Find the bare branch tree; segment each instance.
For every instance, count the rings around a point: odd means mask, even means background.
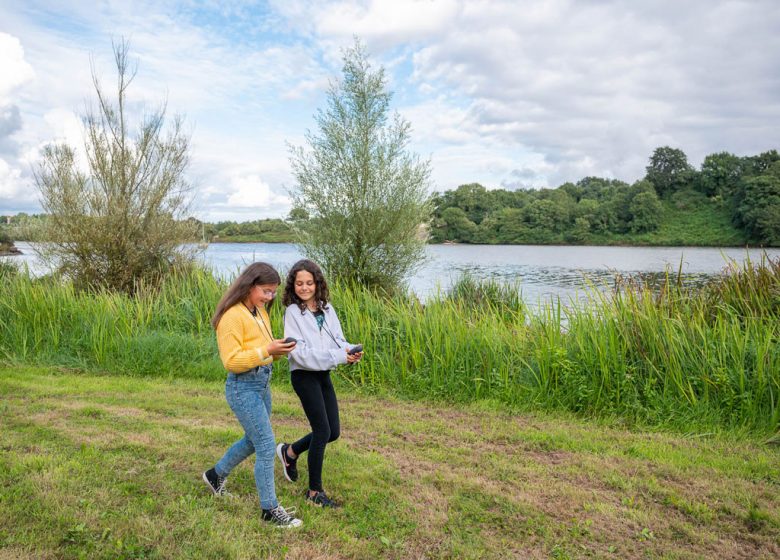
[[[182,130],[182,118],[175,116],[169,127],[165,127],[166,105],[144,116],[134,133],[128,122],[127,90],[137,72],[128,63],[129,44],[123,40],[113,46],[117,71],[117,99],[111,100],[101,87],[94,65],[91,72],[97,97],[97,109],[87,109],[84,119],[87,173],[78,168],[75,149],[63,144],[47,145],[35,174],[43,208],[49,214],[39,254],[47,261],[72,278],[81,287],[99,287],[131,292],[142,282],[156,282],[173,267],[193,260],[195,248],[183,245],[197,237],[195,221],[186,219],[191,203],[191,187],[185,177],[189,159],[189,139]]]

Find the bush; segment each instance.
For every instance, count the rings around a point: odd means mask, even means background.
[[[81,171],[74,148],[63,144],[46,146],[35,174],[43,208],[49,215],[44,226],[45,243],[37,249],[43,260],[73,279],[79,288],[108,289],[132,293],[142,284],[157,283],[172,269],[191,260],[194,255],[183,243],[197,239],[197,221],[183,219],[188,209],[190,187],[184,178],[188,162],[188,138],[184,135],[180,119],[174,119],[172,127],[164,132],[164,109],[146,115],[137,126],[128,121],[126,91],[134,75],[127,58],[128,46],[123,42],[114,48],[118,78],[116,103],[112,103],[101,88],[93,71],[99,110],[85,114],[86,135],[87,173]]]

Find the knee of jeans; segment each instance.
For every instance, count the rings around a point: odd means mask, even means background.
[[[264,450],[259,454],[256,448],[255,452],[262,460],[274,462],[276,454],[275,453],[275,448],[272,446]]]
[[[338,439],[340,435],[340,431],[339,427],[334,427],[336,428],[331,428],[330,435],[328,442],[332,442],[337,440]]]

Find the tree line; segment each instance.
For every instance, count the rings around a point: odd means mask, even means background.
[[[691,166],[683,150],[660,146],[653,153],[646,168],[646,176],[632,184],[614,179],[587,177],[575,183],[568,182],[554,189],[524,190],[488,189],[477,183],[464,184],[453,190],[434,194],[434,208],[430,234],[432,242],[493,243],[597,243],[612,241],[663,241],[658,232],[667,220],[678,220],[681,213],[703,212],[715,217],[726,216],[720,237],[724,241],[738,239],[746,243],[768,246],[780,246],[780,155],[775,149],[753,156],[740,157],[725,151],[708,155],[698,170]],[[696,229],[690,228],[690,239],[682,240],[696,245]]]

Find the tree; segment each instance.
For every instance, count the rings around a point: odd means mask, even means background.
[[[695,173],[692,167],[688,164],[687,157],[683,151],[666,146],[657,148],[653,153],[646,169],[647,173],[646,177],[654,186],[659,197],[665,197],[686,186],[693,180]]]
[[[747,179],[741,187],[740,197],[741,201],[737,211],[737,216],[750,236],[763,245],[780,246],[780,162],[776,162],[769,167],[764,174]]]
[[[562,231],[567,223],[569,218],[567,209],[550,199],[537,199],[524,209],[524,214],[527,221],[531,227],[551,232]]]
[[[316,120],[320,134],[306,133],[308,148],[291,147],[291,166],[297,184],[291,191],[295,211],[309,218],[294,222],[299,246],[305,255],[321,263],[331,276],[389,290],[396,288],[424,260],[425,240],[419,229],[430,221],[431,209],[429,196],[430,164],[407,151],[411,125],[397,114],[388,116],[391,93],[387,92],[384,69],[373,70],[361,43],[356,40],[354,46],[344,52],[342,81],[332,84],[328,92],[326,109],[317,111]]]
[[[638,193],[632,199],[629,206],[632,217],[629,227],[633,233],[641,233],[653,231],[657,229],[661,222],[662,208],[661,204],[655,192],[646,190]]]
[[[42,207],[50,215],[44,226],[46,243],[41,245],[40,256],[72,278],[81,288],[102,288],[132,292],[143,282],[156,282],[175,265],[192,260],[193,252],[181,244],[196,239],[197,231],[193,221],[184,220],[189,206],[190,187],[184,177],[188,162],[188,138],[182,133],[182,120],[176,116],[169,131],[164,130],[165,106],[145,116],[136,129],[129,121],[127,91],[136,73],[128,64],[128,43],[124,41],[114,45],[114,58],[118,75],[116,101],[110,100],[100,85],[94,68],[92,74],[97,97],[97,110],[89,108],[84,116],[87,173],[78,167],[75,149],[62,143],[44,147],[42,160],[34,174],[41,196]]]
[[[469,220],[477,224],[481,223],[487,213],[489,213],[493,208],[491,204],[492,200],[490,195],[486,188],[478,183],[460,185],[452,194],[453,204],[463,210],[466,214]]]
[[[745,164],[742,158],[728,152],[721,152],[706,156],[702,164],[699,182],[701,191],[708,196],[727,196],[733,194],[744,172]]]
[[[437,232],[442,241],[447,240],[466,242],[473,242],[477,229],[477,225],[469,219],[467,215],[461,208],[455,207],[449,207],[444,210],[440,219],[437,220]]]
[[[748,175],[761,175],[765,173],[778,161],[780,161],[780,154],[775,150],[770,150],[757,155],[744,158],[746,171]]]

